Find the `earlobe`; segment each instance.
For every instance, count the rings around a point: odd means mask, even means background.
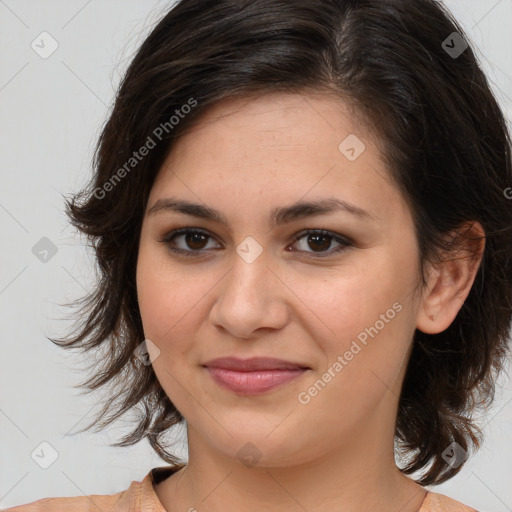
[[[436,334],[442,332],[448,328],[454,320],[467,297],[475,280],[483,256],[485,245],[485,231],[477,221],[464,225],[463,229],[451,235],[452,239],[456,241],[455,248],[444,256],[441,262],[431,267],[424,293],[422,297],[417,319],[417,329],[428,334]]]

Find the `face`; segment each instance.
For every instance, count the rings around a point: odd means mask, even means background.
[[[223,101],[208,111],[195,128],[179,139],[160,170],[151,191],[142,228],[137,267],[137,289],[144,330],[156,375],[163,389],[187,421],[189,435],[222,456],[236,458],[246,450],[256,450],[260,465],[275,466],[297,463],[353,445],[355,432],[366,432],[367,441],[381,424],[392,442],[396,406],[420,307],[415,291],[419,277],[418,252],[411,214],[406,202],[390,178],[375,139],[351,115],[343,101],[326,95],[269,94],[258,97]],[[309,369],[295,372],[292,379],[257,394],[227,388],[218,383],[204,364],[218,357],[272,357],[296,363]],[[177,201],[192,202],[217,213],[217,218],[198,216],[198,208],[180,209]],[[315,208],[301,208],[299,203],[317,203]]]

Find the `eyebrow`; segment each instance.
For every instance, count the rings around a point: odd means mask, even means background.
[[[288,206],[275,208],[271,212],[271,226],[273,227],[308,217],[342,211],[353,215],[362,219],[371,220],[376,220],[376,217],[365,210],[357,206],[346,201],[335,198],[327,198],[325,199],[310,201],[300,201]],[[222,213],[208,206],[191,202],[177,198],[169,197],[170,198],[160,199],[148,210],[147,215],[152,216],[156,214],[171,211],[221,223],[225,225],[229,225],[228,221]]]

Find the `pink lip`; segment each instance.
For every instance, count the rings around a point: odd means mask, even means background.
[[[308,368],[308,367],[299,363],[295,363],[280,359],[264,357],[255,357],[248,359],[241,359],[233,357],[223,357],[211,360],[203,364],[203,366],[232,370],[249,372],[259,370],[294,370]]]
[[[244,360],[230,357],[211,360],[204,364],[209,373],[216,382],[221,386],[234,392],[249,395],[253,395],[263,393],[291,381],[304,373],[309,368],[300,364],[273,358],[253,358]]]
[[[241,371],[229,370],[224,368],[210,367],[206,368],[214,380],[221,386],[234,392],[249,395],[256,395],[270,390],[286,383],[296,378],[308,370],[304,368],[296,368],[293,370],[269,370]]]

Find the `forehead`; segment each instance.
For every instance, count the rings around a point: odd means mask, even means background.
[[[161,168],[151,192],[150,203],[181,190],[188,199],[210,204],[217,197],[217,207],[226,201],[245,209],[251,204],[273,203],[277,206],[294,203],[301,198],[314,199],[335,195],[374,213],[376,217],[386,214],[389,204],[400,200],[385,165],[376,140],[357,119],[348,105],[338,97],[325,94],[290,94],[276,93],[249,97],[224,100],[211,107],[175,144]]]
[[[357,111],[354,107],[333,94],[316,92],[288,93],[263,93],[225,99],[208,108],[189,130],[189,134],[199,136],[201,131],[213,130],[218,133],[228,131],[231,138],[243,137],[248,131],[252,131],[253,143],[283,139],[296,140],[307,136],[314,142],[314,135],[319,131],[336,133],[339,137],[345,129],[350,133],[358,131],[366,139],[370,138],[360,120],[356,118]]]

